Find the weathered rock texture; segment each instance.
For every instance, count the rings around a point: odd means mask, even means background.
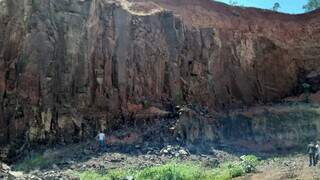
[[[297,88],[302,80],[312,77],[311,85],[315,90],[320,87],[318,83],[320,68],[320,11],[302,15],[289,15],[254,9],[245,9],[227,6],[207,0],[154,0],[150,1],[102,0],[0,0],[0,143],[4,145],[26,141],[39,143],[72,142],[91,134],[100,127],[109,127],[118,123],[117,119],[133,117],[136,112],[151,106],[162,108],[173,102],[177,104],[184,102],[200,104],[214,110],[247,106],[278,100],[291,94],[298,92]]]
[[[320,126],[320,105],[301,104],[297,105],[287,105],[259,106],[253,107],[246,110],[234,111],[228,114],[207,113],[197,108],[191,109],[185,107],[181,109],[180,116],[174,127],[174,136],[185,140],[192,145],[203,145],[207,148],[206,144],[219,143],[240,149],[260,152],[277,152],[282,151],[286,153],[291,150],[305,149],[306,144],[311,141],[320,138],[319,132]]]

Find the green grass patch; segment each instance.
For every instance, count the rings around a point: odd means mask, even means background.
[[[129,176],[133,177],[136,180],[195,180],[193,179],[202,180],[229,180],[235,177],[241,176],[247,173],[253,172],[258,164],[258,158],[254,156],[250,155],[248,156],[242,156],[241,161],[237,162],[223,164],[219,167],[214,169],[209,169],[194,163],[180,163],[172,162],[162,165],[150,167],[139,170],[114,170],[108,171],[104,173],[92,171],[86,171],[79,174],[80,180],[89,180],[93,179],[102,180],[121,180]]]
[[[135,179],[142,180],[171,180],[186,180],[201,179],[204,174],[204,170],[199,166],[195,164],[190,163],[184,164],[180,164],[173,162],[163,165],[146,168],[140,171],[135,175]]]
[[[136,173],[137,172],[130,170],[125,170],[118,169],[114,170],[110,170],[106,172],[87,171],[81,172],[79,175],[80,179],[83,180],[118,180],[122,180],[126,177],[129,176],[133,176],[131,175]]]

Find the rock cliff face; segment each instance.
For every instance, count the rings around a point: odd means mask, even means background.
[[[194,103],[209,107],[212,111],[253,105],[277,100],[298,92],[301,81],[309,81],[315,91],[319,88],[320,58],[320,11],[302,15],[289,15],[254,9],[244,9],[227,6],[207,0],[151,0],[0,0],[0,144],[7,145],[11,143],[20,144],[25,141],[40,143],[71,142],[90,135],[101,127],[110,127],[119,123],[118,119],[127,119],[138,111],[151,106],[166,108],[167,104]]]
[[[320,106],[307,104],[275,105],[269,106],[260,106],[252,107],[246,110],[234,111],[227,114],[207,113],[200,109],[190,109],[185,107],[180,110],[180,116],[174,127],[174,136],[178,138],[183,139],[192,146],[203,146],[206,150],[211,143],[220,143],[225,146],[237,147],[236,149],[260,152],[274,153],[279,152],[286,153],[293,150],[305,150],[306,143],[312,140],[320,138],[319,132],[320,126],[319,115],[320,117]]]

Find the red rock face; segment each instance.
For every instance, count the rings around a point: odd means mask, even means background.
[[[132,109],[137,110],[146,105],[164,108],[166,104],[195,103],[207,106],[212,110],[250,106],[260,103],[275,101],[290,95],[299,84],[299,79],[304,79],[308,74],[320,72],[320,15],[319,11],[302,15],[289,15],[254,9],[244,9],[227,6],[207,0],[155,0],[151,1],[85,0],[57,1],[41,0],[8,0],[0,3],[0,30],[0,143],[5,145],[13,141],[54,143],[58,141],[71,142],[90,135],[98,129],[109,127],[120,117],[130,116]]]

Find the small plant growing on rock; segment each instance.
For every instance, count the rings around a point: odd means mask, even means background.
[[[257,166],[259,162],[257,157],[253,155],[245,155],[240,157],[241,161],[241,165],[246,173],[250,173],[256,171],[256,166]]]
[[[184,100],[182,92],[179,92],[175,95],[174,100],[175,104],[178,105],[182,105],[184,102]]]
[[[143,100],[142,103],[144,108],[147,109],[145,108],[150,108],[151,106],[151,102],[147,100]]]
[[[311,102],[310,101],[310,93],[311,85],[307,83],[303,83],[302,85],[304,93],[305,99],[303,100],[307,103]]]

